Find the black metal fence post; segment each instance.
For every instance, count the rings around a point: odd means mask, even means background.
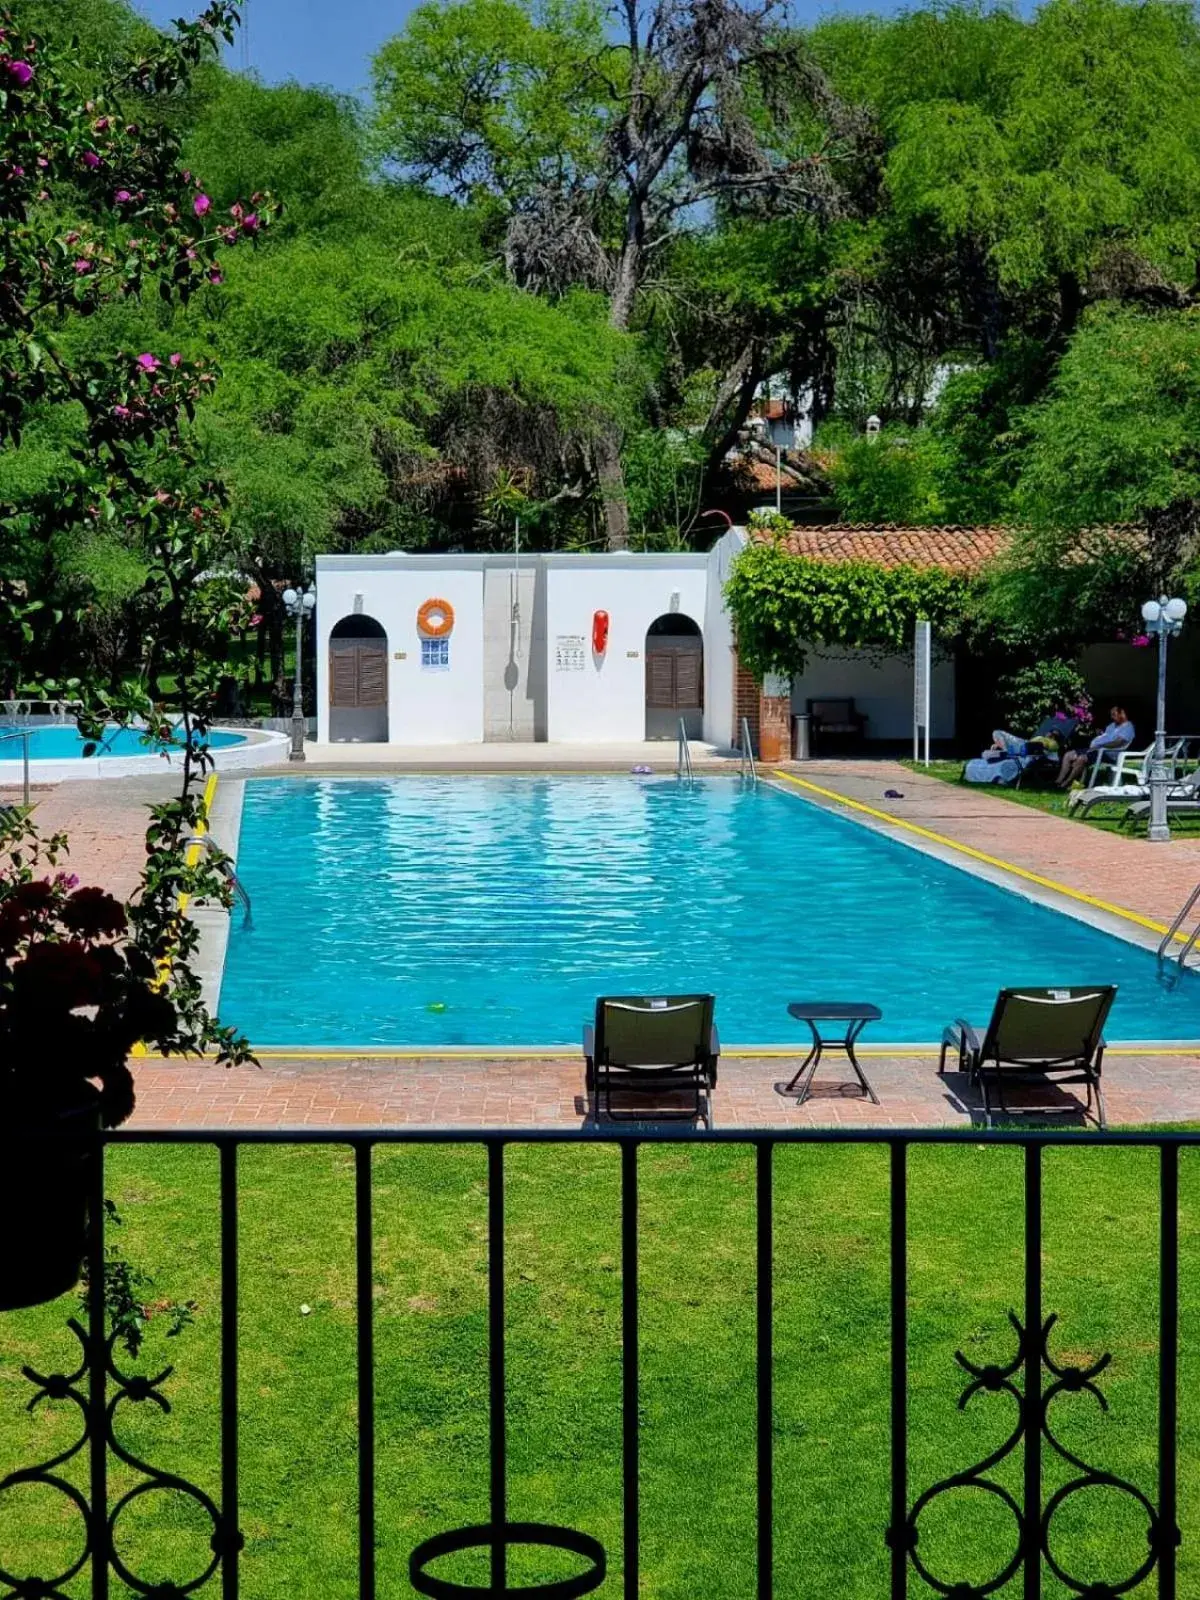
[[[774,1441],[773,1335],[773,1144],[766,1142],[757,1145],[756,1162],[756,1298],[757,1452],[757,1600],[770,1600],[773,1595],[773,1463]]]
[[[359,1600],[374,1600],[376,1589],[375,1436],[373,1222],[372,1197],[372,1144],[360,1143],[355,1146],[355,1219],[356,1281],[358,1452],[359,1558]]]
[[[221,1435],[222,1591],[224,1600],[238,1600],[240,1579],[239,1482],[238,1311],[238,1206],[237,1175],[238,1145],[233,1142],[222,1142],[219,1149],[221,1287]]]
[[[507,1542],[508,1538],[505,1332],[505,1214],[503,1144],[499,1141],[488,1144],[489,1420],[490,1448],[491,1583],[494,1594],[501,1595],[507,1592]]]
[[[90,1157],[88,1257],[88,1369],[89,1491],[92,1559],[91,1582],[92,1600],[109,1600],[109,1548],[107,1462],[108,1439],[107,1397],[108,1353],[105,1284],[105,1147],[99,1141]]]
[[[1178,1282],[1178,1145],[1166,1145],[1160,1149],[1160,1355],[1159,1386],[1159,1465],[1158,1522],[1160,1533],[1159,1600],[1177,1600],[1177,1480]]]
[[[889,1536],[891,1560],[891,1600],[906,1600],[909,1554],[907,1534],[908,1512],[907,1451],[908,1410],[907,1405],[907,1146],[900,1140],[890,1146],[890,1259],[891,1411],[891,1512]]]
[[[1035,1141],[1025,1146],[1025,1227],[1024,1418],[1024,1510],[1022,1536],[1024,1551],[1023,1600],[1041,1600],[1042,1484],[1041,1455],[1042,1431],[1042,1145]]]
[[[638,1210],[637,1142],[631,1141],[622,1145],[621,1235],[622,1239],[622,1383],[623,1563],[625,1600],[638,1600],[640,1567],[639,1446]]]

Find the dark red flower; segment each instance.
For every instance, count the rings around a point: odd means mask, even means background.
[[[65,927],[86,937],[115,936],[126,931],[127,920],[124,908],[114,897],[99,888],[84,887],[71,894],[62,909],[61,919]]]

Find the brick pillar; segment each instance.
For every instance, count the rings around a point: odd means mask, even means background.
[[[754,751],[758,751],[760,739],[759,714],[760,693],[758,684],[753,675],[741,664],[735,650],[733,657],[734,685],[734,714],[731,745],[740,749],[742,718],[748,719]]]
[[[763,762],[789,761],[791,757],[791,696],[789,679],[768,675],[765,679],[759,696],[759,755]]]

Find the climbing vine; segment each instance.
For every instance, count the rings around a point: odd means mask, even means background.
[[[968,578],[934,567],[897,566],[889,569],[867,561],[831,562],[791,555],[779,543],[751,543],[735,560],[724,592],[737,635],[740,662],[758,677],[770,672],[793,676],[804,670],[807,645],[837,645],[891,653],[910,648],[917,618],[928,618],[942,647],[956,642],[967,628],[975,584]]]

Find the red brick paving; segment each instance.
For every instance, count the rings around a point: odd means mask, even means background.
[[[147,1062],[136,1067],[138,1105],[131,1127],[353,1127],[376,1126],[499,1127],[579,1127],[587,1116],[581,1059],[344,1059],[337,1062],[272,1058],[264,1066],[227,1069],[208,1064]],[[793,1075],[800,1058],[725,1058],[712,1104],[716,1127],[885,1127],[968,1126],[977,1119],[978,1100],[959,1073],[938,1077],[936,1055],[862,1058],[882,1105],[868,1102],[838,1056],[825,1058],[811,1100],[801,1107],[774,1089]],[[1110,1053],[1103,1070],[1110,1123],[1200,1122],[1200,1074],[1193,1056],[1129,1057]],[[1062,1119],[1069,1125],[1082,1125],[1082,1098],[1064,1088],[1048,1102],[1073,1114]]]

